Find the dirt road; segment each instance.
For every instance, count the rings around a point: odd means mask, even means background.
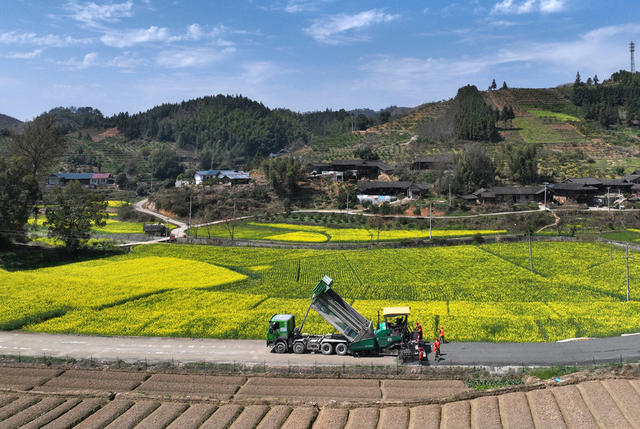
[[[7,355],[67,357],[82,359],[114,360],[119,359],[131,362],[146,360],[152,362],[156,361],[237,363],[275,366],[326,366],[359,365],[396,366],[396,360],[392,357],[375,357],[327,356],[320,354],[277,354],[269,353],[263,340],[228,340],[150,337],[106,337],[31,333],[12,331],[0,333],[0,354]],[[443,359],[437,363],[429,356],[432,365],[480,365],[488,367],[585,364],[622,361],[640,360],[640,335],[625,336],[558,343],[447,343],[442,346]]]

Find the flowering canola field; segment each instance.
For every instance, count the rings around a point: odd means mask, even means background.
[[[267,223],[249,222],[236,225],[233,238],[243,240],[259,240],[305,242],[354,242],[387,241],[425,238],[429,237],[429,230],[380,230],[379,235],[377,229],[355,228],[337,228],[315,225],[304,225],[281,223]],[[444,230],[434,229],[431,234],[433,238],[461,237],[472,236],[477,234],[486,235],[504,234],[507,230],[458,230],[454,229]],[[204,227],[199,227],[189,230],[190,235],[198,235],[198,237],[213,237],[230,238],[230,230],[224,225],[213,225]]]
[[[423,248],[360,250],[270,249],[175,245],[153,245],[134,248],[130,254],[28,271],[0,272],[0,328],[62,333],[237,338],[263,338],[267,320],[275,313],[294,313],[300,321],[308,306],[311,290],[322,275],[327,274],[334,279],[334,288],[368,319],[376,321],[377,310],[394,305],[410,305],[412,310],[411,321],[420,320],[429,336],[440,325],[445,326],[449,339],[459,341],[549,341],[582,336],[606,336],[640,331],[640,294],[634,286],[640,279],[640,257],[630,261],[631,301],[627,303],[624,250],[615,248],[610,261],[609,247],[597,244],[534,242],[534,272],[529,270],[528,247],[526,243],[494,244]],[[320,333],[329,332],[333,329],[312,311],[304,331]]]

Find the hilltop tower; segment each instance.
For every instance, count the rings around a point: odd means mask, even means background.
[[[630,69],[631,73],[635,73],[635,63],[634,59],[635,45],[633,41],[632,40],[629,44],[630,54]]]

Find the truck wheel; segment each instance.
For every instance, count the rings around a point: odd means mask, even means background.
[[[285,342],[281,341],[275,344],[273,350],[276,353],[281,354],[286,352],[287,350],[287,346]]]
[[[327,355],[329,355],[333,353],[333,347],[331,343],[322,343],[320,349],[322,354]]]
[[[293,344],[293,349],[294,353],[299,354],[303,354],[305,351],[305,346],[302,342],[298,342]]]
[[[339,343],[335,345],[335,350],[337,354],[342,356],[347,354],[348,348],[346,344],[344,343]]]

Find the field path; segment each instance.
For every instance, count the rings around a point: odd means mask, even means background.
[[[253,365],[267,365],[275,367],[300,366],[329,366],[356,365],[396,366],[396,360],[392,357],[375,357],[327,356],[319,354],[277,354],[269,353],[263,340],[235,340],[147,337],[110,337],[32,333],[16,331],[1,331],[0,336],[0,355],[28,356],[37,357],[48,356],[60,358],[91,359],[114,361],[118,359],[130,362],[170,362],[238,363]],[[449,343],[442,345],[443,359],[437,364],[433,362],[433,356],[429,356],[431,365],[479,365],[491,367],[540,365],[571,365],[636,360],[640,360],[640,335],[626,335],[626,336],[551,343]]]

